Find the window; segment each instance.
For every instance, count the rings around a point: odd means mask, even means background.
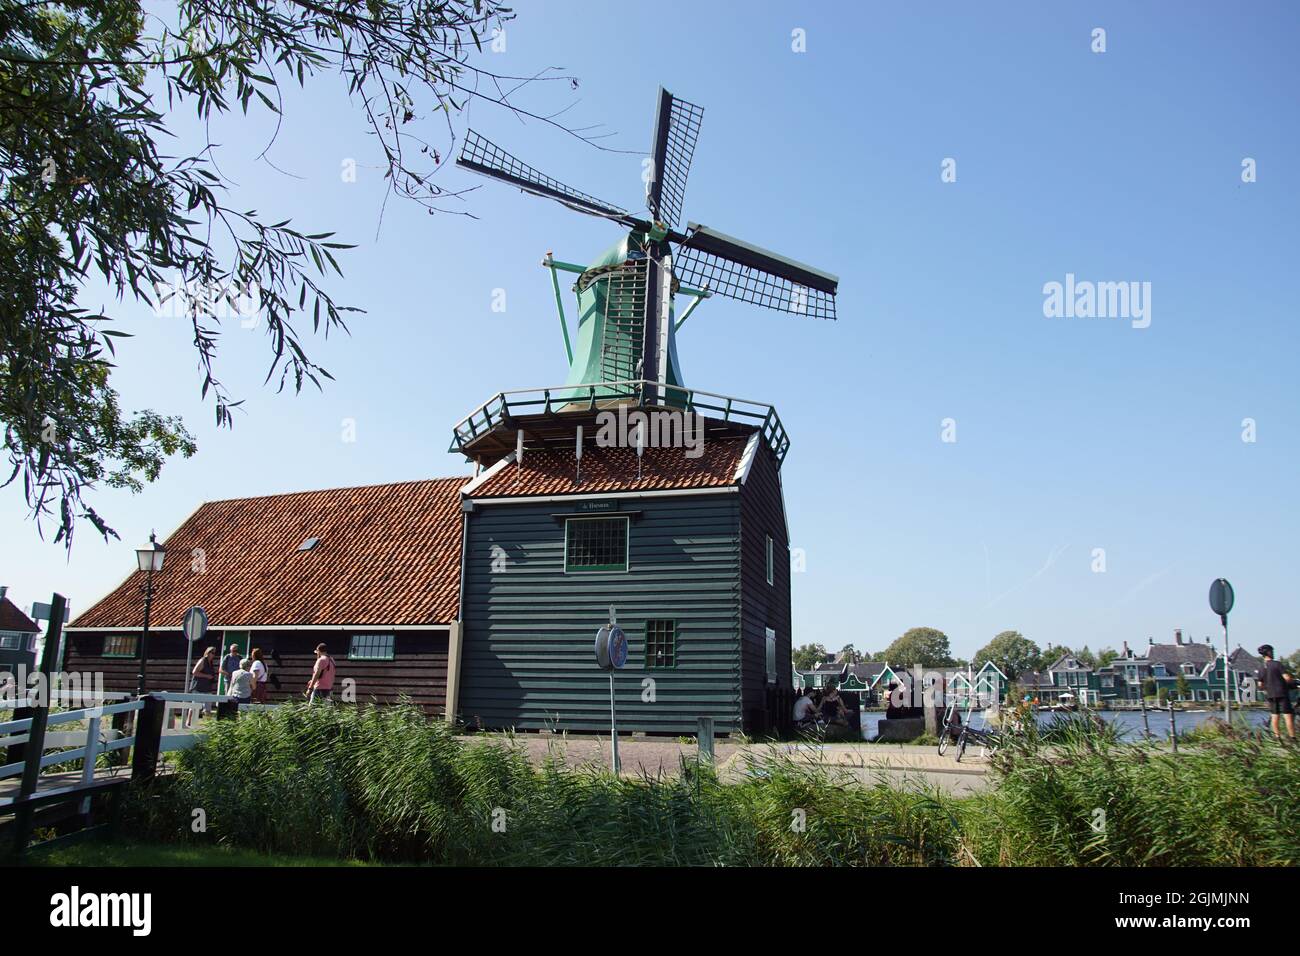
[[[771,535],[766,535],[766,580],[769,585],[773,585],[774,581],[774,544]]]
[[[394,635],[355,635],[351,637],[348,655],[348,660],[394,660]]]
[[[12,635],[6,635],[0,636],[0,649],[19,649],[21,637],[16,634]]]
[[[566,520],[565,572],[600,571],[626,571],[628,567],[628,517],[620,517]]]
[[[136,656],[138,643],[138,635],[109,635],[104,638],[103,657],[131,658]]]
[[[776,632],[770,628],[765,628],[766,646],[766,667],[767,683],[772,684],[777,683],[776,652]]]
[[[676,636],[676,625],[674,620],[647,620],[645,626],[645,667],[650,668],[666,668],[675,666]]]

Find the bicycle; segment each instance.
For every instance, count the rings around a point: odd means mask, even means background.
[[[945,711],[942,725],[939,731],[938,752],[940,756],[944,756],[950,745],[959,743],[965,725],[961,718],[957,704],[954,702],[949,704]]]

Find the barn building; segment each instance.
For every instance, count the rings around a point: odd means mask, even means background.
[[[204,503],[167,538],[165,567],[154,578],[147,674],[150,689],[182,690],[188,650],[179,625],[189,606],[204,606],[211,624],[206,646],[261,647],[275,679],[271,701],[301,698],[317,643],[326,643],[359,701],[411,699],[427,709],[487,729],[600,731],[608,728],[608,678],[594,663],[593,636],[613,608],[630,641],[630,662],[616,677],[620,728],[678,734],[694,730],[700,716],[714,717],[718,731],[772,732],[784,723],[791,699],[789,540],[779,474],[779,456],[788,445],[779,427],[706,419],[697,458],[678,448],[601,447],[595,440],[597,410],[526,417],[502,416],[459,448],[477,462],[477,475]],[[137,571],[67,627],[66,670],[102,673],[109,691],[134,691],[139,670],[144,574]],[[579,460],[576,422],[587,426]],[[507,452],[503,434],[526,436]]]

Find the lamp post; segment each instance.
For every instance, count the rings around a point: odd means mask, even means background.
[[[153,595],[152,580],[153,573],[162,570],[165,552],[164,547],[157,544],[155,534],[151,532],[149,548],[136,549],[139,570],[146,572],[143,627],[140,645],[140,666],[138,678],[137,695],[145,695],[148,655],[148,644],[150,612]]]

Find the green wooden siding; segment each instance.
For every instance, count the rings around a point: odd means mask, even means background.
[[[468,520],[459,717],[489,728],[607,730],[609,725],[608,676],[594,665],[593,640],[613,604],[629,640],[629,662],[615,677],[620,730],[681,733],[694,732],[698,716],[713,716],[719,732],[741,729],[739,494],[713,494],[622,499],[619,511],[638,512],[629,523],[628,571],[564,573],[565,524],[554,515],[571,512],[578,501],[478,505]],[[673,667],[645,668],[645,621],[675,621],[675,657]],[[643,701],[643,679],[655,680],[655,701]]]
[[[742,656],[744,699],[747,729],[760,733],[771,719],[787,719],[786,697],[792,699],[791,666],[791,563],[780,477],[774,457],[764,444],[760,443],[746,482],[742,487]],[[766,631],[773,628],[776,636],[776,684],[768,684],[767,676]],[[772,540],[771,584],[769,584],[768,539]],[[787,696],[777,699],[771,692],[782,692]]]

